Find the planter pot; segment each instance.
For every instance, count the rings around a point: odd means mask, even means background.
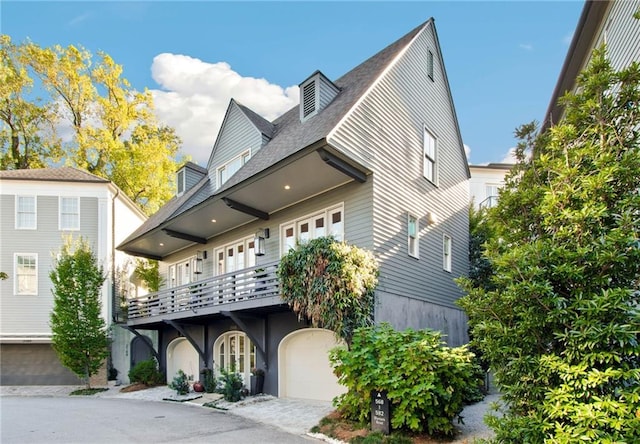
[[[251,378],[251,393],[252,395],[256,395],[262,393],[263,393],[264,381],[264,375],[252,375]]]
[[[203,384],[199,382],[194,382],[193,387],[194,392],[204,392],[205,389]]]

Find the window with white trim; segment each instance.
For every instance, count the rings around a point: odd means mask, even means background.
[[[15,280],[15,287],[14,292],[18,295],[38,295],[37,268],[37,263],[38,255],[33,253],[14,253],[14,262],[15,266],[14,270]]]
[[[424,130],[423,162],[423,176],[431,182],[435,184],[437,183],[436,152],[436,139],[425,127]]]
[[[255,240],[254,235],[246,238],[237,240],[225,246],[214,249],[214,256],[216,263],[214,273],[217,276],[255,266]]]
[[[37,203],[35,196],[16,196],[16,208],[15,229],[37,229]]]
[[[343,203],[339,205],[327,208],[312,214],[297,219],[281,225],[280,229],[281,243],[280,241],[282,255],[286,254],[290,249],[295,247],[297,242],[303,243],[316,238],[329,235],[334,236],[336,240],[341,241],[344,239],[344,214]]]
[[[59,197],[59,230],[80,230],[80,201],[79,197]]]
[[[251,151],[247,150],[240,155],[231,160],[217,169],[217,188],[219,188],[249,160],[251,156]]]
[[[451,272],[452,260],[452,238],[447,235],[443,235],[443,269],[448,272]]]
[[[223,368],[229,371],[237,371],[242,377],[246,384],[250,381],[250,372],[252,368],[256,367],[256,348],[246,334],[240,331],[233,331],[222,334],[218,337],[214,344],[214,358],[215,364],[218,369]]]
[[[418,218],[408,213],[407,227],[408,237],[408,254],[413,257],[418,258],[419,256],[419,227]]]

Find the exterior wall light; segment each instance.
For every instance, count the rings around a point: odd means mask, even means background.
[[[255,256],[263,256],[266,251],[265,244],[265,240],[269,238],[270,232],[269,228],[259,228],[255,234]]]
[[[196,257],[194,269],[194,273],[197,274],[201,274],[203,271],[203,260],[207,258],[207,252],[205,251],[198,250],[196,253]]]

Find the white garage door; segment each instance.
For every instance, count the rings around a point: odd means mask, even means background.
[[[167,352],[167,382],[170,383],[177,374],[178,370],[182,369],[187,376],[192,376],[197,380],[199,376],[199,356],[197,352],[189,342],[183,338],[177,338],[168,345]]]
[[[310,328],[295,331],[283,338],[279,346],[279,396],[282,397],[331,401],[336,396],[346,392],[346,388],[338,384],[329,361],[328,353],[330,349],[340,344],[336,339],[334,333],[327,330]]]

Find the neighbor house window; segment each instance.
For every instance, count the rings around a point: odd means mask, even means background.
[[[286,254],[292,248],[294,248],[297,242],[303,243],[315,238],[332,235],[338,241],[344,240],[344,214],[343,203],[294,220],[282,225],[280,229],[281,237],[281,253]]]
[[[425,127],[424,131],[423,162],[423,173],[424,177],[430,181],[435,184],[437,172],[436,167],[436,139]]]
[[[60,197],[59,202],[59,224],[60,230],[80,230],[80,202],[78,197]]]
[[[36,196],[16,196],[16,210],[15,229],[37,229],[37,217]]]
[[[434,66],[434,61],[433,54],[429,49],[428,53],[427,64],[427,70],[428,76],[433,82],[434,78],[433,72]]]
[[[443,239],[443,269],[446,271],[451,272],[452,254],[452,240],[450,236],[444,234]]]
[[[217,187],[220,187],[248,161],[251,156],[249,149],[230,161],[217,169]]]
[[[183,194],[186,188],[185,180],[186,178],[185,170],[183,169],[177,172],[177,195],[179,196]]]
[[[14,254],[15,262],[15,294],[22,295],[37,295],[38,290],[37,279],[37,254],[19,253]]]
[[[414,216],[410,214],[408,216],[408,223],[407,227],[408,231],[408,254],[413,257],[418,258],[419,246],[419,238],[418,234],[419,232],[418,219]]]

